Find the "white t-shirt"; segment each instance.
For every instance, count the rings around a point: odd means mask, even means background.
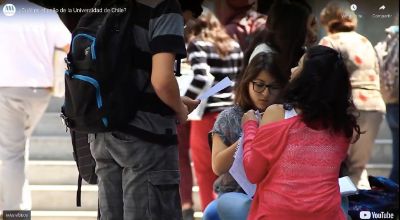
[[[6,16],[3,10],[7,2],[0,6],[0,87],[52,87],[53,83],[53,58],[55,48],[63,48],[70,43],[71,34],[59,18],[55,11],[43,8],[26,1],[20,1],[14,4],[16,11],[13,16]]]

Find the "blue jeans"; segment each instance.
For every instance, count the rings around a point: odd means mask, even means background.
[[[396,104],[387,104],[387,110],[386,119],[392,135],[392,153],[393,151],[392,157],[393,155],[392,168],[391,173],[389,178],[396,182],[397,183],[399,183],[399,173],[398,175],[399,169],[399,134],[398,136],[399,128],[399,105],[398,103]]]
[[[204,212],[203,220],[246,220],[248,215],[252,200],[244,193],[232,192],[227,193],[223,193],[215,200],[208,205]]]
[[[207,205],[207,206],[203,213],[203,220],[220,220],[217,209],[218,198],[217,198]]]
[[[252,200],[245,194],[241,193],[233,192],[225,193],[220,195],[217,199],[213,201],[208,205],[204,211],[203,220],[246,220],[248,216]],[[343,211],[348,218],[349,202],[348,198],[343,195],[341,205]]]

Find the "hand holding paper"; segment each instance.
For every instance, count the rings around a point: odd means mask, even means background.
[[[195,109],[197,108],[200,103],[200,100],[194,100],[186,96],[181,96],[181,99],[183,103],[187,106],[189,114]]]
[[[234,161],[229,171],[229,172],[236,181],[250,198],[254,196],[256,189],[256,185],[251,183],[247,178],[243,165],[243,144],[242,142],[243,140],[241,136],[238,143],[237,151],[235,152]]]

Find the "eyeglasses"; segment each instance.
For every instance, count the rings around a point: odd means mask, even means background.
[[[280,86],[272,84],[266,84],[262,82],[256,81],[252,81],[253,85],[253,90],[258,93],[263,93],[267,87],[268,89],[268,93],[271,94],[276,94],[281,88]]]

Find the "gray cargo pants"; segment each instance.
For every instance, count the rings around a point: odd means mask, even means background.
[[[182,220],[179,190],[179,182],[180,180],[178,162],[178,150],[176,145],[164,146],[146,142],[134,136],[120,132],[112,132],[108,133],[89,134],[89,141],[92,154],[96,161],[96,173],[99,178],[99,204],[101,216],[101,220]]]

